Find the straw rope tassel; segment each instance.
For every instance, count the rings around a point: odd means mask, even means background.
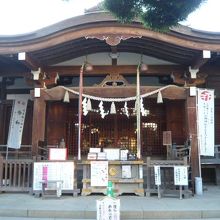
[[[157,103],[163,103],[163,100],[162,95],[160,90],[158,93],[157,99]]]
[[[114,102],[112,102],[111,105],[110,114],[116,114],[116,107]]]
[[[69,103],[70,102],[69,93],[70,92],[66,91],[64,97],[63,102],[65,102]]]
[[[84,99],[82,103],[83,110],[83,114],[85,117],[88,113],[87,106],[87,98],[84,98]]]
[[[87,110],[90,111],[92,110],[92,106],[91,101],[92,100],[88,99],[87,104]]]

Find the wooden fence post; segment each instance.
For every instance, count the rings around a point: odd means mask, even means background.
[[[1,154],[0,157],[0,189],[3,185],[3,158]],[[0,190],[0,192],[1,192],[1,191]]]

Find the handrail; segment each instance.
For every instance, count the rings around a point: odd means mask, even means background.
[[[2,158],[6,158],[6,155],[8,155],[8,159],[12,159],[27,158],[32,158],[32,145],[21,145],[21,148],[19,149],[7,148],[7,145],[0,145],[0,154],[4,157]]]
[[[201,163],[204,164],[220,164],[220,145],[215,145],[214,152],[214,157],[210,156],[202,156],[201,159]]]

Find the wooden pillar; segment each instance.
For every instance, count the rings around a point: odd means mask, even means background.
[[[4,186],[3,185],[3,171],[4,167],[3,160],[4,160],[1,154],[0,156],[0,187]],[[0,191],[0,193],[1,193],[1,192]]]
[[[192,178],[192,182],[194,186],[195,177],[199,177],[200,175],[200,164],[198,147],[198,143],[197,124],[197,113],[196,104],[197,106],[196,100],[196,96],[189,97],[189,91],[186,92],[188,92],[186,100],[186,121],[187,135],[191,140],[191,160]]]
[[[0,82],[0,144],[4,144],[5,142],[4,138],[5,136],[5,108],[6,92],[6,78],[2,78]]]
[[[32,134],[32,154],[33,156],[37,156],[38,154],[38,142],[40,141],[44,141],[45,137],[45,133],[46,107],[46,103],[44,99],[40,98],[35,98],[34,101],[33,117]]]
[[[5,122],[4,118],[5,114],[5,107],[4,103],[1,102],[0,105],[0,144],[4,144],[5,142],[4,138],[5,134],[5,129],[3,128],[5,128],[4,124]]]

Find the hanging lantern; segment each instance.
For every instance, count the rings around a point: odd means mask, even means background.
[[[110,114],[116,114],[116,107],[114,102],[111,103]]]
[[[69,97],[69,93],[70,92],[66,91],[64,97],[63,102],[69,103],[70,101]]]
[[[157,103],[163,103],[163,100],[162,95],[160,90],[158,93],[157,99]]]

